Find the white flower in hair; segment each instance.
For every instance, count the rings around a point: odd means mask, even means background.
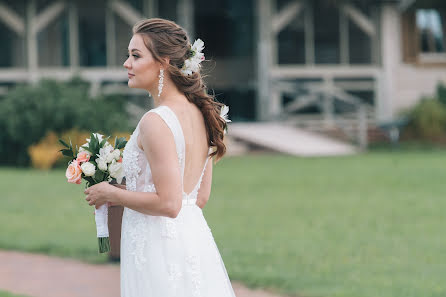
[[[228,119],[228,117],[229,107],[225,105],[223,105],[220,112],[220,117],[224,120],[226,121],[224,122],[232,122],[232,121]]]
[[[185,75],[190,75],[195,72],[197,72],[200,68],[201,67],[200,63],[205,59],[204,54],[203,55],[202,51],[204,48],[204,43],[201,39],[197,39],[193,44],[191,47],[191,56],[187,59],[186,59],[182,68],[181,67],[181,72]]]
[[[225,105],[224,104],[221,108],[220,112],[220,116],[226,123],[231,122],[228,118],[229,107]],[[228,133],[227,132],[227,124],[226,124],[224,128],[224,134]]]

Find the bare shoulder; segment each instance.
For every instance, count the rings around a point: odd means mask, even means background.
[[[169,129],[167,125],[160,115],[154,112],[147,112],[141,119],[139,126],[140,132],[142,136],[146,136],[150,137],[158,135],[165,135],[165,133],[169,131]]]

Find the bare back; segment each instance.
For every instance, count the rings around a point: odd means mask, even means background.
[[[185,101],[164,104],[170,111],[174,113],[180,127],[182,136],[184,139],[184,163],[183,192],[190,195],[198,185],[197,204],[200,208],[204,207],[208,200],[211,192],[212,174],[212,162],[206,161],[209,152],[209,148],[208,144],[204,119],[202,114],[198,107],[194,104],[184,100]],[[140,147],[140,139],[137,139],[138,145]],[[200,184],[200,177],[203,172],[202,180]],[[172,144],[175,144],[172,138]],[[202,168],[206,165],[206,168]]]
[[[182,127],[185,140],[185,164],[183,185],[184,187],[184,192],[189,193],[193,190],[199,179],[202,172],[209,149],[204,119],[202,114],[198,107],[195,104],[187,102],[188,103],[169,106],[175,113]]]

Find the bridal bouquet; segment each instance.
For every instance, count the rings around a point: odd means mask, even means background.
[[[71,158],[66,172],[66,176],[69,183],[80,184],[82,179],[86,180],[86,188],[105,181],[111,182],[114,178],[120,184],[123,178],[122,159],[122,150],[125,146],[127,142],[124,138],[115,138],[115,142],[113,147],[108,141],[110,137],[105,137],[98,133],[91,133],[90,137],[85,144],[79,147],[76,145],[74,149],[70,139],[69,144],[61,139],[58,141],[67,148],[60,150],[63,155]],[[99,248],[99,252],[102,253],[110,251],[110,247],[108,227],[108,208],[105,204],[94,210]]]

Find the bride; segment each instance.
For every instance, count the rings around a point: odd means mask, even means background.
[[[228,109],[207,93],[200,72],[200,63],[204,58],[202,51],[204,44],[199,38],[192,46],[185,30],[172,21],[155,18],[141,21],[134,26],[124,67],[128,70],[128,87],[146,89],[153,97],[155,107],[143,115],[123,151],[123,166],[126,179],[126,189],[121,189],[104,182],[86,189],[86,201],[97,208],[105,203],[124,206],[121,236],[121,297],[218,297],[235,296],[224,264],[202,211],[210,195],[212,175],[212,159],[219,160],[226,151],[223,139],[227,118],[220,114]]]

